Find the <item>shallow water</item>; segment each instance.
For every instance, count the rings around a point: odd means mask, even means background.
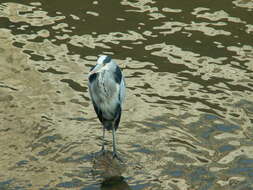
[[[231,189],[244,190],[253,189],[253,94],[253,49],[252,45],[253,21],[253,2],[248,0],[194,1],[155,1],[151,0],[133,1],[124,0],[120,1],[62,1],[58,0],[50,1],[0,1],[0,66],[1,70],[0,77],[0,189],[51,190],[73,189],[82,190],[108,189],[157,190],[163,189],[170,190],[208,190]],[[112,183],[106,181],[94,168],[94,156],[100,150],[102,130],[91,104],[87,88],[87,75],[91,66],[95,64],[98,54],[109,54],[114,58],[123,70],[127,85],[127,96],[120,126],[117,132],[118,148],[121,156],[126,162],[120,177],[115,179]],[[111,134],[107,133],[108,150],[111,150]]]

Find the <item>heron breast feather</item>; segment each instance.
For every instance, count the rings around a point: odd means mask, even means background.
[[[104,117],[109,120],[115,119],[113,118],[115,117],[118,104],[118,102],[114,101],[110,101],[112,102],[103,102],[100,106],[101,112],[102,110],[103,117]]]

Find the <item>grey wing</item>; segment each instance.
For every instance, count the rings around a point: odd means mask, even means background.
[[[89,91],[93,106],[96,113],[101,123],[103,120],[103,116],[101,110],[100,111],[99,107],[96,102],[94,97],[97,95],[93,93],[93,89],[95,88],[94,85],[95,80],[97,79],[97,75],[95,74],[94,74],[90,76],[89,79],[88,88],[89,86]]]
[[[125,92],[126,88],[125,90],[126,87],[124,78],[123,76],[120,84],[119,91],[120,95],[119,93],[119,98],[121,105],[124,101],[125,97]]]
[[[94,98],[94,96],[97,96],[91,92],[93,92],[94,84],[91,83],[93,82],[89,82],[88,87],[89,85],[89,89],[90,97],[91,97],[94,109],[101,123],[103,120],[103,118],[102,113]]]
[[[95,111],[101,123],[102,121],[103,123],[103,116],[101,111],[93,100],[92,101],[94,108]]]
[[[124,100],[125,96],[125,83],[124,76],[123,76],[121,71],[118,65],[115,65],[115,70],[113,74],[114,78],[114,80],[116,83],[116,85],[119,85],[119,98],[120,104],[122,104]]]

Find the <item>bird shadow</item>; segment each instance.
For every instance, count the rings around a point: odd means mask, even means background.
[[[104,180],[101,184],[100,189],[103,190],[131,190],[130,186],[128,184],[124,179],[124,177],[120,176],[116,177],[114,177]]]
[[[113,155],[111,151],[101,151],[94,154],[92,162],[92,172],[94,176],[99,176],[105,179],[111,178],[117,176],[121,176],[124,171],[126,170],[126,166],[125,162],[123,162],[115,158],[113,158]]]
[[[119,160],[115,158],[113,158],[113,155],[111,151],[103,151],[105,152],[100,151],[100,152],[95,153],[92,162],[92,173],[94,177],[98,177],[102,179],[101,186],[101,190],[119,190],[117,189],[124,190],[131,190],[129,186],[122,175],[126,170],[126,163]]]

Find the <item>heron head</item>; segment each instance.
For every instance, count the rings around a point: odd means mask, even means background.
[[[102,55],[98,58],[97,63],[90,71],[89,75],[91,75],[95,73],[98,73],[104,70],[108,70],[109,68],[109,62],[110,64],[112,60],[110,56],[104,55]]]

